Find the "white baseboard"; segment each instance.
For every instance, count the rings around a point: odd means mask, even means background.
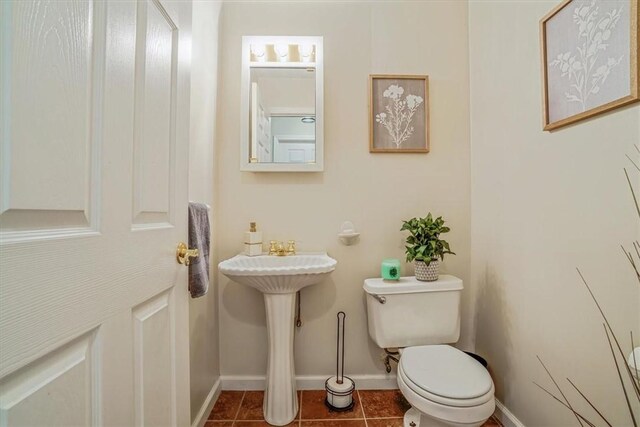
[[[220,394],[222,389],[221,385],[222,383],[221,378],[219,378],[214,384],[211,390],[207,396],[201,408],[192,423],[192,427],[202,427],[204,426],[211,411]]]
[[[266,381],[264,376],[251,376],[221,375],[221,385],[223,390],[264,390],[265,388]]]
[[[225,375],[221,376],[222,390],[264,390],[266,383],[265,376],[246,376]],[[396,375],[391,375],[381,374],[379,375],[350,375],[356,384],[356,388],[361,390],[374,389],[397,389]],[[296,376],[296,385],[298,390],[320,390],[324,389],[326,379],[332,375],[303,376]]]
[[[504,427],[525,427],[523,423],[501,402],[496,398],[495,400],[496,406],[496,410],[495,415]]]

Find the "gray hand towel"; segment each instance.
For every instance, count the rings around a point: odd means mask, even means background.
[[[196,203],[190,202],[188,211],[189,247],[198,249],[199,255],[191,260],[189,267],[189,290],[192,298],[201,297],[207,293],[209,284],[209,264],[210,242],[210,229],[208,209],[207,205],[200,203]]]

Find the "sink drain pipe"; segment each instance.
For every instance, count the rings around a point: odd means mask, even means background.
[[[301,303],[301,295],[300,291],[297,291],[296,296],[296,304],[295,317],[295,321],[296,327],[300,328],[303,324],[301,316],[301,311],[300,307]]]

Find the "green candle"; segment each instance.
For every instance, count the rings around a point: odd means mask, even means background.
[[[400,261],[397,259],[384,259],[381,264],[381,275],[383,279],[388,280],[399,280],[401,274],[400,267]]]

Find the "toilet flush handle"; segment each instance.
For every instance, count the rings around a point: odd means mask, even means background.
[[[387,297],[376,294],[371,294],[379,303],[384,304],[386,303],[386,298]]]

